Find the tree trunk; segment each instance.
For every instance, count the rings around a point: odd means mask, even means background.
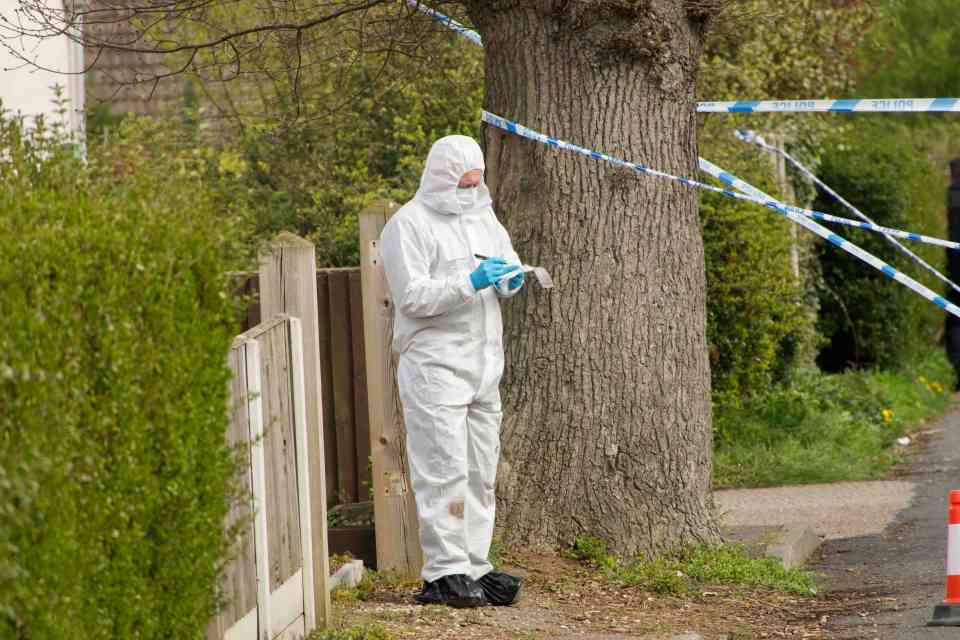
[[[705,269],[695,190],[550,148],[487,126],[484,131],[489,180],[497,210],[525,262],[549,267],[557,286],[547,293],[531,282],[526,293],[504,304],[507,367],[503,385],[505,418],[498,488],[499,527],[507,544],[549,546],[569,544],[579,536],[598,536],[618,555],[651,554],[680,545],[717,540],[711,500],[712,445],[709,368],[705,330]],[[692,0],[539,0],[466,3],[486,45],[486,109],[555,137],[681,175],[696,175],[695,81],[706,16],[696,15]]]

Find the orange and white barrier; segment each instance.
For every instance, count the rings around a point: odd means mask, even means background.
[[[955,490],[950,492],[949,497],[950,503],[948,516],[946,596],[942,604],[936,606],[934,611],[933,618],[927,626],[960,626],[960,491]]]

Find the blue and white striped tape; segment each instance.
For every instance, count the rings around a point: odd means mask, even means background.
[[[945,247],[954,250],[960,250],[960,243],[897,229],[880,226],[874,224],[831,215],[816,211],[804,209],[788,205],[783,205],[797,213],[823,221],[846,225],[881,234],[887,237],[896,237]]]
[[[936,245],[955,250],[960,250],[960,243],[902,230],[880,226],[873,223],[860,221],[784,204],[783,206],[795,213],[823,221],[845,225],[881,234],[889,238],[894,237]]]
[[[715,192],[734,198],[753,202],[774,209],[786,217],[870,265],[956,317],[960,317],[960,309],[928,288],[874,256],[815,222],[809,217],[793,211],[794,207],[789,207],[765,194],[737,177],[702,159],[700,165],[702,170],[743,192],[739,193],[649,168],[643,165],[626,161],[607,154],[582,147],[546,135],[484,110],[482,116],[483,122],[522,137],[581,155],[604,161],[642,173],[666,179],[692,187]]]
[[[726,101],[700,102],[697,108],[698,112],[747,113],[767,112],[833,112],[837,113],[872,112],[896,113],[901,112],[960,112],[960,98],[897,98],[895,99],[845,99]]]
[[[950,241],[901,230],[884,227],[876,225],[871,222],[862,222],[789,205],[780,202],[758,190],[754,189],[752,193],[744,191],[732,182],[727,174],[723,173],[714,177],[750,196],[753,201],[761,200],[760,204],[769,205],[769,201],[777,202],[781,206],[793,213],[828,222],[832,222],[846,225],[882,234],[889,238],[893,236],[937,245],[956,250],[960,250],[960,243]],[[701,159],[701,169],[705,161]]]
[[[482,121],[515,134],[572,152],[602,160],[640,172],[670,180],[692,187],[721,193],[729,197],[746,200],[771,208],[884,273],[956,317],[960,317],[960,309],[920,283],[898,271],[878,258],[831,232],[807,217],[818,212],[799,213],[786,205],[772,198],[743,181],[700,158],[701,168],[707,172],[716,171],[715,177],[743,191],[739,193],[652,169],[639,164],[625,161],[603,153],[591,150],[547,136],[484,110],[482,114]],[[479,46],[483,46],[481,36],[438,11],[429,8],[415,0],[406,0],[409,4]],[[697,111],[727,111],[735,108],[739,111],[747,112],[746,104],[752,104],[751,111],[775,110],[787,111],[782,102],[773,101],[782,107],[778,109],[765,109],[766,102],[744,103],[729,103],[730,109],[721,108],[725,103],[701,103]],[[946,110],[946,103],[952,101],[952,106],[958,102],[954,99],[935,99],[926,102],[935,103],[939,110]],[[841,110],[840,101],[791,101],[795,103],[828,103],[836,110]],[[871,110],[855,104],[844,110]],[[815,105],[808,104],[805,110],[816,111]],[[925,102],[909,100],[910,104]],[[887,107],[885,111],[896,110]]]
[[[407,4],[422,13],[430,17],[451,30],[481,47],[483,46],[481,36],[475,31],[469,28],[446,15],[415,0],[407,0]]]
[[[788,207],[780,206],[779,212],[837,246],[860,259],[892,279],[903,285],[955,316],[960,317],[960,308],[945,299],[920,283],[852,243],[840,237],[808,218],[790,212]],[[734,175],[701,158],[699,162],[701,170],[744,193],[760,198],[771,198],[768,195]]]
[[[766,112],[884,112],[888,113],[905,112],[960,112],[960,98],[899,98],[895,99],[839,99],[738,101],[721,101],[699,102],[697,108],[697,112],[747,113]],[[482,48],[482,39],[479,34],[446,15],[415,0],[407,0],[407,4]]]
[[[732,194],[736,198],[748,200],[769,207],[776,208],[774,204],[784,207],[792,213],[828,222],[837,223],[891,236],[932,244],[955,250],[960,250],[960,243],[897,229],[879,226],[871,223],[863,222],[784,204],[768,196],[758,196],[754,194]],[[672,178],[674,177],[648,168],[626,163],[630,168],[647,173],[664,177]],[[617,163],[618,161],[604,154],[592,155],[599,152],[591,152],[583,150],[584,154],[600,158]],[[569,150],[576,151],[575,146],[563,143]],[[548,144],[556,144],[548,137],[544,141]],[[705,186],[712,189],[717,187]],[[676,178],[682,181],[684,178]]]
[[[755,132],[747,130],[738,130],[734,133],[739,140],[754,144],[763,149],[781,156],[828,194],[858,217],[867,222],[875,225],[875,222],[822,181],[811,171],[787,152],[780,148],[769,144],[759,135]],[[960,287],[923,259],[889,235],[886,235],[887,240],[905,254],[911,258],[940,280],[959,293]]]

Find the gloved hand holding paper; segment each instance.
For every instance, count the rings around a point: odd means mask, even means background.
[[[549,273],[545,268],[538,266],[521,265],[505,274],[502,279],[509,279],[520,273],[533,273],[541,287],[548,289],[554,287],[552,279]]]
[[[520,273],[533,273],[541,287],[548,289],[553,288],[554,284],[552,278],[547,270],[543,267],[526,265],[522,264],[503,274],[499,279],[501,281],[510,279]],[[487,256],[475,254],[475,257],[481,260],[486,260]]]

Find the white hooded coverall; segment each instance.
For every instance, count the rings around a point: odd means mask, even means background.
[[[431,148],[416,196],[392,217],[382,232],[381,251],[395,311],[394,350],[400,353],[397,380],[404,413],[411,480],[417,505],[421,545],[426,558],[421,577],[428,582],[447,575],[464,574],[476,580],[493,569],[487,558],[493,532],[495,512],[494,486],[499,455],[501,412],[499,384],[503,370],[502,324],[498,298],[514,295],[519,289],[508,291],[506,281],[477,292],[469,277],[480,261],[475,254],[506,259],[509,264],[521,264],[504,227],[496,220],[486,183],[470,189],[457,189],[458,180],[469,170],[485,168],[481,148],[471,137],[450,135],[437,141]]]

